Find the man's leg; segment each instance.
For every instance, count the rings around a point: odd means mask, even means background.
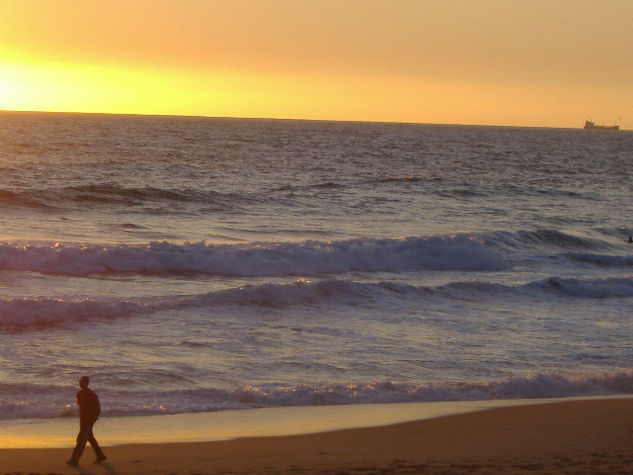
[[[101,461],[106,460],[106,457],[100,447],[94,435],[91,426],[91,428],[88,435],[87,440],[91,445],[95,453],[97,460],[97,461]]]
[[[76,445],[73,451],[72,458],[67,462],[72,465],[77,465],[78,461],[82,454],[89,437],[92,432],[92,424],[80,424],[80,429],[76,439]]]

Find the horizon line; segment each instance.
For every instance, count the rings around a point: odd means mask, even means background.
[[[0,113],[15,113],[84,115],[89,115],[139,117],[160,117],[214,119],[245,120],[293,121],[312,122],[345,123],[389,124],[414,125],[441,126],[484,127],[515,128],[554,129],[574,130],[578,129],[583,130],[581,126],[577,127],[547,126],[495,124],[442,123],[426,122],[370,120],[328,119],[298,118],[268,117],[238,116],[218,116],[194,114],[143,113],[94,112],[76,111],[30,110],[0,109]],[[628,129],[620,129],[620,131],[628,131]]]

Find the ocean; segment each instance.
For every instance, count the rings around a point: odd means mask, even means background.
[[[75,393],[78,377],[88,374],[101,399],[104,416],[171,414],[263,407],[394,402],[512,399],[633,393],[633,245],[626,242],[633,233],[633,133],[537,128],[0,112],[0,420],[76,417]]]

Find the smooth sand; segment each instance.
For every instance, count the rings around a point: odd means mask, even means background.
[[[132,444],[215,441],[239,438],[297,435],[364,427],[384,426],[399,423],[483,410],[499,407],[538,404],[551,401],[551,399],[521,399],[515,400],[459,401],[404,403],[363,404],[316,406],[279,407],[149,416],[103,417],[97,424],[95,429],[99,442],[105,446]],[[76,418],[4,420],[0,422],[0,448],[67,448],[72,442],[78,423]]]
[[[92,464],[94,457],[89,447],[84,455],[80,467],[72,468],[64,464],[72,449],[0,449],[0,473],[89,474],[300,473],[553,473],[633,473],[633,398],[618,399],[593,399],[501,408],[379,427],[340,430],[307,435],[243,438],[232,440],[204,442],[125,445],[106,447],[107,462],[100,465]]]

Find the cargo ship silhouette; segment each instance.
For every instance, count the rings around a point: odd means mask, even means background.
[[[593,130],[619,130],[620,126],[616,124],[617,125],[599,125],[590,120],[587,120],[584,125],[584,129]]]

